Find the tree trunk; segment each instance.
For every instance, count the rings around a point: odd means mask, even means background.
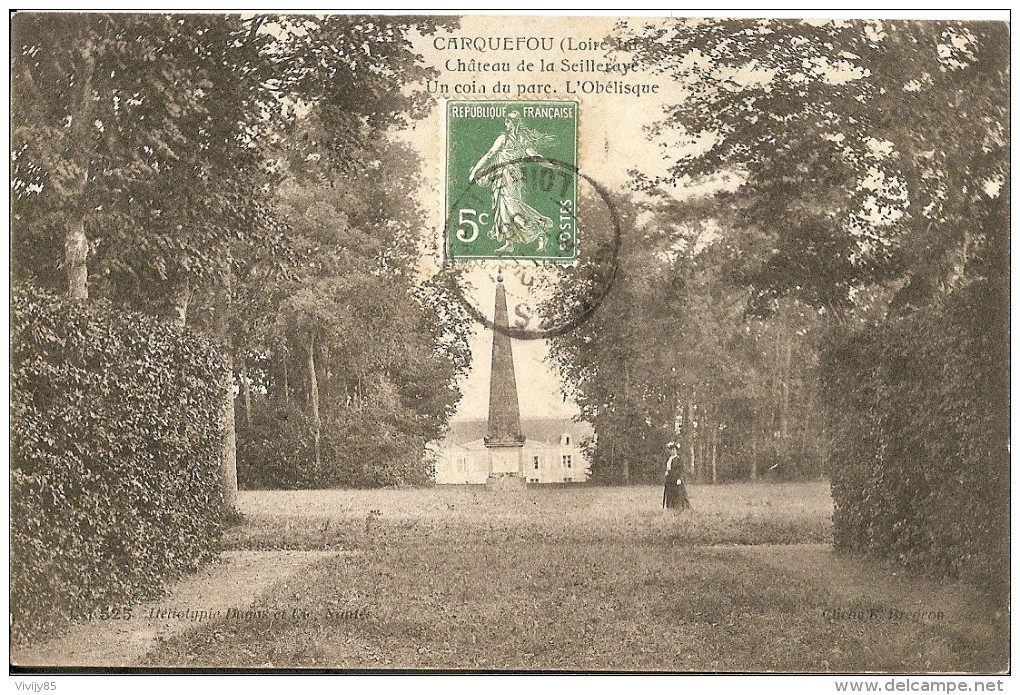
[[[802,460],[806,459],[808,445],[809,429],[811,424],[812,404],[810,400],[808,400],[801,423],[800,454]]]
[[[241,382],[243,391],[246,427],[250,430],[252,423],[251,411],[252,407],[251,388],[251,383],[247,374],[241,374]]]
[[[313,440],[314,456],[317,470],[321,463],[321,424],[319,406],[319,399],[318,382],[314,355],[315,347],[315,336],[313,332],[308,347],[308,364],[310,384],[310,392],[312,416],[313,434]]]
[[[750,477],[751,481],[755,481],[758,476],[758,456],[759,452],[758,439],[758,432],[754,432],[751,437],[752,443],[752,453],[750,467]]]
[[[221,485],[225,506],[229,513],[237,513],[237,499],[238,485],[236,457],[235,395],[233,378],[234,366],[231,327],[232,297],[232,260],[228,249],[225,255],[225,261],[223,283],[220,289],[217,310],[217,330],[226,357],[228,372],[225,380],[223,416],[225,433],[221,450]]]
[[[695,411],[693,397],[693,395],[688,398],[688,418],[687,422],[688,434],[687,433],[690,456],[690,469],[691,475],[697,478],[697,462],[696,457],[697,435],[694,416]]]
[[[70,126],[65,135],[64,160],[71,164],[69,176],[54,175],[51,180],[56,191],[65,201],[72,220],[65,236],[65,268],[68,280],[68,295],[74,300],[88,300],[88,285],[87,260],[89,245],[84,225],[89,212],[88,197],[88,182],[92,157],[94,149],[89,147],[88,131],[92,126],[95,101],[93,97],[93,78],[96,67],[96,60],[93,54],[94,46],[91,39],[87,39],[82,49],[84,64],[80,79],[81,89],[77,111],[71,115]],[[76,171],[75,163],[80,167],[80,172]]]
[[[625,371],[624,396],[625,407],[631,408],[630,391],[630,367],[629,363],[625,363],[624,367]],[[624,452],[622,460],[622,481],[624,485],[628,485],[630,481],[630,469],[629,450]],[[628,436],[635,436],[636,433],[628,433]]]
[[[694,448],[695,444],[694,431],[694,416],[693,393],[689,391],[686,398],[684,424],[684,433],[687,447],[690,453],[689,468],[689,473],[693,476],[695,472],[695,453]]]
[[[717,450],[718,430],[714,423],[711,436],[711,469],[712,483],[713,485],[717,483]]]
[[[707,441],[704,428],[705,420],[704,415],[699,420],[699,429],[697,442],[697,454],[698,476],[698,481],[704,481],[705,477],[705,472]]]
[[[781,336],[776,334],[770,366],[770,391],[769,416],[770,420],[769,437],[773,443],[780,428],[781,394],[781,347],[780,342]]]
[[[325,398],[329,402],[335,402],[332,398],[332,387],[333,385],[329,347],[328,343],[321,343],[319,346],[320,358],[318,366],[322,371],[322,377],[320,385],[320,398]]]
[[[236,463],[236,440],[232,357],[228,354],[228,368],[225,380],[224,392],[226,396],[223,409],[224,437],[221,453],[221,488],[223,495],[225,508],[229,512],[237,512],[237,497],[238,487]]]
[[[80,219],[72,225],[65,239],[65,263],[68,281],[68,293],[71,298],[77,300],[88,300],[87,273],[88,240],[85,231],[85,224],[84,219]]]
[[[780,438],[785,447],[789,434],[789,415],[790,393],[790,386],[792,355],[792,336],[788,335],[785,344],[785,358],[783,375],[781,385],[781,397],[782,395],[780,414]]]
[[[192,296],[189,279],[185,278],[177,287],[173,302],[173,311],[174,309],[173,323],[176,327],[182,329],[186,327],[187,321],[187,313]]]
[[[285,403],[289,410],[290,404],[290,396],[289,379],[287,355],[283,355],[282,365],[283,367],[283,383]]]

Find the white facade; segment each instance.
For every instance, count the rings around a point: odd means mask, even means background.
[[[585,423],[579,423],[568,420],[538,419],[521,421],[526,440],[522,447],[502,447],[489,450],[484,444],[485,420],[452,422],[450,434],[437,445],[436,484],[485,484],[491,473],[512,472],[520,475],[530,483],[584,483],[589,475],[589,464],[579,444],[591,435],[591,428]]]

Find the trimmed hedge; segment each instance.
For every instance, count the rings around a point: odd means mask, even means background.
[[[225,513],[219,483],[225,361],[211,343],[145,316],[121,313],[104,303],[77,303],[23,286],[11,292],[11,641],[26,643],[50,634],[70,619],[124,617],[133,601],[161,594],[166,583],[212,559]]]
[[[997,590],[1009,586],[1009,386],[1008,319],[980,294],[987,289],[977,286],[961,291],[947,306],[927,308],[845,337],[828,348],[822,361],[824,387],[836,434],[832,456],[832,492],[835,503],[834,540],[837,549],[888,558],[937,576],[966,576]]]

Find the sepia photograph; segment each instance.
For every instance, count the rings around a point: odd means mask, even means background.
[[[1010,673],[1010,13],[942,17],[629,15],[19,11],[10,13],[10,321],[10,676],[18,690],[51,690],[46,674],[732,674],[824,674],[823,691],[1001,691]]]

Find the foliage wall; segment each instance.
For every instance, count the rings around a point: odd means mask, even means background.
[[[223,507],[219,484],[220,443],[222,438],[222,386],[227,372],[223,357],[205,340],[141,315],[121,313],[105,303],[82,304],[23,287],[13,290],[11,305],[11,589],[12,640],[23,643],[72,618],[123,618],[132,600],[157,594],[171,581],[212,558],[220,532]]]
[[[602,326],[562,356],[619,352],[622,364],[649,363],[648,376],[630,388],[661,395],[675,370],[691,393],[742,395],[756,420],[787,407],[787,431],[794,415],[822,423],[819,444],[832,440],[828,458],[836,504],[835,533],[839,548],[888,557],[934,574],[972,573],[1001,581],[1008,566],[1008,525],[1010,96],[1009,25],[1004,22],[849,20],[624,20],[618,27],[617,46],[652,71],[672,77],[686,90],[649,135],[667,152],[674,152],[668,172],[637,171],[636,186],[661,201],[643,239],[654,242],[662,270],[648,283],[630,280],[642,318],[621,331]],[[607,396],[620,373],[598,356],[594,368],[566,370],[595,413],[622,412]],[[666,415],[638,411],[635,422],[663,426],[690,421],[701,434],[701,417],[686,418],[666,388]],[[752,339],[759,321],[777,331],[776,349],[766,358]],[[642,324],[667,335],[669,348],[652,358]],[[748,321],[743,332],[724,315],[732,297],[743,306]],[[663,192],[695,183],[710,194],[677,200]],[[673,258],[686,252],[700,273],[669,273]],[[789,321],[789,309],[798,306],[808,321]],[[691,245],[689,232],[700,227],[710,232]],[[770,365],[780,380],[760,376]],[[732,420],[726,431],[748,430]]]
[[[968,256],[971,274],[980,278],[964,283],[940,302],[919,307],[904,303],[882,322],[833,336],[823,353],[821,366],[827,410],[838,434],[834,439],[832,491],[836,506],[834,537],[839,549],[882,556],[941,575],[968,575],[1001,590],[1009,587],[1010,414],[1010,332],[1008,185],[999,199],[973,211],[985,243]]]
[[[323,417],[320,457],[317,462],[310,432],[313,426],[310,416],[299,407],[260,407],[250,426],[240,422],[238,448],[238,476],[241,489],[309,489],[424,485],[430,481],[428,465],[423,461],[422,441],[402,431],[401,423],[394,421],[394,414],[380,408],[367,408],[347,413],[331,413]]]

